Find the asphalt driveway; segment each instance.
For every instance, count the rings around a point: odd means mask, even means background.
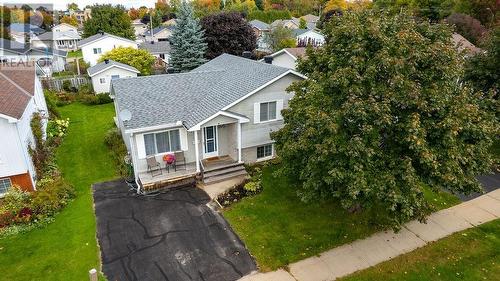
[[[129,192],[126,183],[120,180],[93,185],[95,209],[97,220],[97,235],[100,247],[104,274],[111,281],[120,280],[198,280],[215,281],[236,280],[256,269],[255,263],[243,244],[222,216],[205,205],[210,199],[205,192],[194,187],[185,187],[151,196],[139,196]]]

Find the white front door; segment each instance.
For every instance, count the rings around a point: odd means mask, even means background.
[[[214,157],[218,156],[218,143],[217,130],[217,126],[209,126],[203,128],[204,146],[204,158],[207,158]]]

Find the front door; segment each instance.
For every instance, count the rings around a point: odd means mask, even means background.
[[[218,145],[217,130],[217,126],[209,126],[203,128],[204,142],[204,158],[207,158],[214,157],[218,156]]]

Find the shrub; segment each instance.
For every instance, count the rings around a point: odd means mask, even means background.
[[[0,208],[0,213],[9,213],[13,216],[15,216],[25,207],[30,206],[31,200],[31,193],[21,190],[19,186],[14,186],[10,188],[3,199],[2,204]]]
[[[261,189],[262,188],[261,183],[260,181],[250,181],[245,184],[243,188],[246,192],[251,194],[254,193],[258,193]]]
[[[58,137],[61,138],[65,135],[69,126],[69,118],[65,119],[59,119],[49,120],[48,124],[47,125],[47,136],[50,138]]]
[[[53,178],[44,178],[39,180],[37,184],[37,191],[33,193],[32,198],[32,202],[31,206],[34,212],[37,216],[37,218],[41,218],[54,215],[58,211],[68,204],[68,203],[75,195],[73,188],[69,184],[65,182],[61,176],[57,176]]]
[[[468,15],[456,13],[451,15],[446,19],[447,23],[454,26],[455,31],[461,35],[474,44],[478,44],[487,30],[478,20]]]
[[[127,149],[123,141],[120,131],[116,128],[109,130],[106,134],[104,139],[105,143],[110,150],[110,152],[116,164],[118,174],[124,177],[129,176],[129,166],[124,161],[125,156],[128,154]]]
[[[51,117],[60,117],[60,114],[57,108],[57,103],[58,99],[55,93],[55,92],[50,91],[45,89],[44,94],[48,110]]]
[[[104,93],[102,94],[96,94],[98,95],[90,94],[86,94],[78,95],[77,99],[81,102],[88,105],[96,105],[105,104],[113,102],[113,101],[109,94],[108,93]]]

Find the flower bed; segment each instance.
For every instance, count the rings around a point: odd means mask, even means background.
[[[36,191],[32,192],[23,191],[19,186],[12,186],[0,203],[0,237],[26,231],[45,224],[52,221],[54,215],[67,205],[75,195],[73,188],[64,180],[59,171],[54,159],[54,150],[61,142],[66,132],[69,125],[69,120],[51,120],[48,124],[47,137],[45,140],[43,136],[42,116],[34,113],[31,124],[34,140],[34,144],[28,147],[37,175],[39,179],[36,183]]]
[[[227,207],[236,202],[237,202],[246,197],[253,196],[262,192],[261,177],[262,171],[259,166],[247,166],[247,172],[251,175],[251,179],[240,184],[235,186],[229,190],[222,194],[217,197],[217,200],[222,207]]]

